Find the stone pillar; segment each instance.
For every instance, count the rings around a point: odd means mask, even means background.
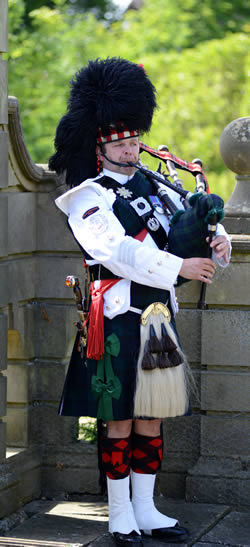
[[[225,206],[226,214],[225,227],[233,234],[250,234],[250,117],[243,117],[235,120],[228,124],[221,135],[220,144],[220,150],[222,158],[227,167],[236,174],[236,184],[232,195]]]
[[[69,269],[74,268],[73,264],[76,260],[74,256],[69,267],[67,258],[56,254],[56,247],[62,233],[57,223],[53,222],[56,212],[52,193],[12,191],[9,197],[9,255],[11,259],[9,263],[9,305],[10,315],[8,339],[8,363],[7,378],[8,382],[7,431],[7,447],[28,448],[34,444],[48,444],[65,445],[73,439],[72,419],[61,419],[57,412],[61,386],[63,382],[65,366],[61,366],[61,360],[68,361],[73,332],[74,309],[66,300],[71,298],[71,292],[65,288],[65,278]]]
[[[8,4],[7,0],[0,0],[0,463],[5,460],[6,448],[6,425],[2,419],[6,414],[6,379],[1,372],[7,368],[7,332],[8,310],[7,263],[6,259],[8,254],[8,198],[5,191],[8,185],[8,133],[7,129],[8,119],[7,93],[8,85],[7,61],[3,59],[3,53],[7,52],[8,46],[7,38],[8,34],[8,28],[7,24],[8,18]]]
[[[54,201],[58,181],[55,176],[46,169],[33,163],[26,148],[21,126],[17,98],[9,97],[9,153],[10,159],[8,199],[9,203],[8,264],[9,309],[7,389],[7,444],[11,454],[14,449],[28,449],[35,445],[49,444],[62,446],[71,442],[75,437],[74,420],[70,418],[63,420],[58,417],[58,402],[72,343],[74,312],[71,293],[65,286],[65,278],[69,268],[74,268],[79,256],[71,256],[70,265],[65,250],[70,239],[65,221],[58,216]],[[79,270],[83,266],[79,260]]]
[[[225,207],[226,212],[225,225],[227,230],[231,235],[233,251],[230,266],[224,270],[218,269],[212,286],[207,289],[209,309],[200,313],[201,350],[201,397],[200,456],[194,466],[189,471],[186,482],[186,496],[189,501],[195,501],[246,505],[250,504],[250,476],[248,461],[250,451],[249,440],[249,420],[250,338],[249,334],[250,300],[249,282],[250,276],[250,237],[249,233],[250,213],[250,118],[242,118],[234,121],[226,127],[221,136],[220,147],[223,160],[230,169],[237,173],[235,190]]]
[[[54,198],[67,189],[54,173],[49,172],[46,166],[36,165],[30,157],[26,147],[21,125],[18,102],[15,97],[9,97],[9,187],[8,191],[9,209],[8,279],[9,293],[8,369],[6,373],[7,381],[7,427],[8,467],[15,456],[19,462],[25,462],[27,485],[22,485],[23,473],[20,477],[18,498],[19,504],[33,496],[39,496],[41,491],[44,495],[53,496],[66,491],[99,491],[96,461],[96,450],[83,443],[77,442],[77,417],[58,417],[59,402],[76,330],[73,324],[77,317],[72,291],[65,286],[66,275],[73,274],[83,280],[84,272],[81,253],[68,228],[65,216],[55,207]],[[0,490],[0,519],[1,515],[1,494]],[[29,478],[33,475],[32,487]],[[10,506],[12,511],[16,499]]]

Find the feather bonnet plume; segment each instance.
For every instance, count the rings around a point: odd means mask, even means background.
[[[130,131],[137,130],[141,133],[148,132],[151,126],[153,114],[156,104],[156,92],[154,87],[144,70],[142,66],[123,59],[114,57],[103,60],[99,59],[90,62],[76,74],[71,83],[71,90],[69,98],[67,111],[60,121],[56,130],[55,143],[56,153],[49,159],[49,168],[59,173],[66,171],[66,183],[72,187],[77,185],[88,178],[92,178],[97,175],[96,154],[97,132],[99,127],[105,132],[111,124],[118,126],[123,123]]]

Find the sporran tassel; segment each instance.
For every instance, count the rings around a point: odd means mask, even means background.
[[[161,352],[161,344],[156,334],[153,324],[151,322],[150,327],[150,336],[148,346],[148,351],[152,353],[157,353]]]
[[[165,352],[169,352],[177,349],[177,347],[170,336],[169,335],[164,324],[165,323],[161,323],[161,335],[162,333],[161,343],[162,351]]]
[[[168,367],[172,367],[173,366],[171,362],[168,357],[167,353],[162,352],[158,354],[157,354],[156,358],[157,366],[158,368],[163,369]]]
[[[172,364],[171,366],[177,366],[183,363],[183,359],[179,353],[179,352],[175,350],[170,352],[169,353],[169,359]]]
[[[149,345],[149,341],[147,340],[145,344],[145,351],[142,360],[141,366],[143,370],[151,370],[155,368],[156,368],[157,365],[154,358],[153,354],[151,352],[150,353],[148,347]]]

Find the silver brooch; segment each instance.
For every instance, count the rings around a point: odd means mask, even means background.
[[[122,197],[126,199],[131,198],[133,194],[132,191],[131,191],[124,187],[120,187],[119,189],[118,187],[117,194],[118,194]]]
[[[148,228],[152,231],[157,231],[159,229],[160,225],[159,221],[156,218],[152,217],[154,218],[149,218],[147,222],[147,224]]]

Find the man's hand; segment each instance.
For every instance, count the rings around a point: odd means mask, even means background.
[[[210,244],[210,247],[215,250],[216,258],[218,259],[223,258],[225,262],[225,263],[229,263],[229,255],[230,247],[229,243],[227,239],[224,235],[217,235],[219,236],[215,236]],[[207,238],[207,243],[209,240],[209,238]]]
[[[184,259],[179,275],[187,279],[198,280],[206,283],[211,284],[211,279],[215,273],[216,265],[211,259],[207,258],[198,258],[194,257],[196,258]]]

